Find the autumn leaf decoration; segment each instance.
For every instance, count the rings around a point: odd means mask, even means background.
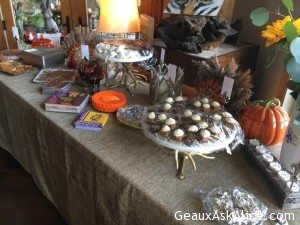
[[[240,70],[238,65],[233,58],[225,68],[221,67],[216,57],[214,60],[203,61],[197,62],[198,68],[198,72],[196,86],[198,96],[206,96],[223,103],[227,110],[233,114],[237,115],[245,108],[253,94],[252,90],[253,86],[252,81],[252,76],[250,70],[243,72]],[[235,80],[231,98],[225,103],[221,95],[221,91],[225,75]]]

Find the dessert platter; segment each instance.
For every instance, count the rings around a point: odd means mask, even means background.
[[[107,60],[111,62],[121,62],[127,63],[134,62],[138,62],[150,59],[152,57],[153,53],[153,49],[151,46],[144,42],[140,40],[122,40],[116,39],[118,40],[107,40],[98,44],[96,47],[96,56],[97,56],[102,59]]]
[[[71,82],[71,83],[75,82],[77,76],[79,75],[77,71],[76,70],[62,69],[44,69],[40,71],[34,79],[33,82],[36,83],[47,83],[51,81],[56,80],[67,82]]]
[[[208,155],[225,149],[229,155],[232,149],[243,142],[243,133],[239,124],[232,115],[224,110],[220,103],[206,98],[196,99],[189,99],[179,96],[175,98],[167,98],[163,104],[156,105],[149,107],[147,112],[143,116],[142,126],[145,136],[157,144],[166,147],[175,151],[175,158],[177,167],[181,179],[183,178],[182,169],[178,160],[179,156],[185,159],[190,159],[196,171],[195,163],[192,156],[197,155],[210,159],[214,159]]]
[[[37,69],[37,68],[30,65],[27,65],[17,61],[7,60],[5,60],[0,62],[0,71],[8,74],[15,75],[19,75],[24,73],[36,71]]]

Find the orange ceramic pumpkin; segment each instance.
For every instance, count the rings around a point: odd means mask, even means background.
[[[246,108],[242,115],[240,119],[240,123],[242,128],[245,133],[246,138],[251,139],[257,139],[265,145],[274,145],[283,142],[285,135],[289,122],[289,118],[288,113],[281,107],[280,99],[273,98],[265,101],[258,101]]]

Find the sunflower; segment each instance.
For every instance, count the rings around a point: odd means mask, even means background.
[[[298,18],[298,19],[293,22],[293,23],[297,30],[299,35],[300,35],[300,18]]]
[[[272,25],[268,25],[266,30],[262,31],[262,38],[263,36],[266,40],[266,47],[268,47],[280,41],[286,37],[286,36],[283,30],[285,24],[289,21],[291,21],[291,17],[289,15],[282,20],[277,20],[277,21],[272,23]],[[298,22],[300,26],[300,21],[298,21]]]

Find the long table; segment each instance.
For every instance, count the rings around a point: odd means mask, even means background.
[[[232,156],[222,153],[216,154],[216,159],[210,160],[199,157],[196,160],[198,171],[189,173],[184,181],[178,180],[175,176],[175,166],[174,157],[172,153],[146,139],[140,130],[128,127],[118,122],[115,115],[111,115],[107,124],[100,133],[82,131],[74,129],[72,123],[77,116],[73,114],[46,112],[43,106],[46,97],[41,94],[41,85],[32,83],[34,73],[30,73],[15,77],[0,73],[0,146],[10,152],[32,176],[35,182],[42,192],[57,208],[70,225],[105,225],[124,224],[139,225],[202,224],[207,225],[216,223],[209,221],[191,221],[177,220],[174,215],[179,211],[183,213],[200,213],[204,211],[201,201],[194,191],[197,187],[206,192],[218,186],[230,187],[239,186],[251,192],[264,202],[272,212],[279,210],[269,188],[258,173],[247,162],[239,151],[234,152]],[[130,102],[147,105],[147,89],[139,88],[134,98],[129,98]],[[300,224],[299,210],[295,210],[297,222],[294,224]],[[192,171],[192,167],[188,164],[188,170]]]

